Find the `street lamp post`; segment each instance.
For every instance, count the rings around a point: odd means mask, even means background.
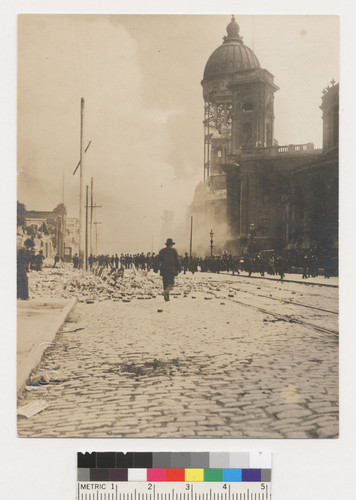
[[[254,252],[254,238],[256,234],[256,229],[255,225],[253,221],[251,221],[249,225],[249,232],[248,237],[250,242],[249,245],[249,251],[252,256]]]
[[[213,238],[214,234],[212,229],[210,232],[210,256],[213,257]]]

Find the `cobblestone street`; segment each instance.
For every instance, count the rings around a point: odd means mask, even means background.
[[[45,351],[40,365],[19,397],[19,406],[37,400],[46,400],[48,408],[28,419],[18,417],[19,436],[47,437],[254,438],[330,438],[338,436],[338,345],[337,288],[206,273],[179,275],[170,303],[165,303],[160,292],[161,278],[151,272],[141,278],[144,286],[150,285],[158,294],[135,296],[128,302],[118,299],[77,304],[52,346]],[[48,382],[42,385],[41,378],[45,373]]]

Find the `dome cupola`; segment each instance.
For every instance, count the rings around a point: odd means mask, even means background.
[[[223,44],[214,51],[209,58],[205,67],[204,74],[204,80],[231,73],[246,71],[260,68],[259,62],[253,51],[248,47],[243,44],[243,40],[239,33],[239,26],[236,22],[233,15],[226,29],[228,35],[223,37]]]
[[[228,25],[226,29],[228,36],[223,38],[225,43],[228,39],[237,39],[242,42],[242,38],[239,35],[239,25],[236,23],[234,15],[232,15],[231,21]]]

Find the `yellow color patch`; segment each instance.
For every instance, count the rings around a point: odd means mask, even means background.
[[[204,481],[204,469],[185,469],[185,481],[188,482],[195,482]]]

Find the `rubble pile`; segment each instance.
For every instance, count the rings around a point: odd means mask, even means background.
[[[129,302],[133,299],[150,299],[154,298],[161,293],[161,281],[158,276],[143,276],[139,273],[130,270],[125,272],[124,276],[116,270],[101,268],[96,274],[64,266],[61,268],[45,268],[39,272],[29,272],[29,289],[30,297],[48,296],[68,298],[75,296],[79,302],[93,303],[99,301],[109,300],[118,301]]]
[[[153,299],[162,294],[162,279],[157,273],[133,269],[120,270],[101,267],[96,269],[92,272],[74,268],[64,265],[58,268],[43,268],[42,272],[29,272],[29,292],[31,298],[44,296],[61,297],[66,298],[77,297],[78,302],[85,302],[89,304],[106,300],[128,302],[134,300],[146,300]],[[194,300],[198,294],[203,294],[206,300],[216,299],[216,292],[221,292],[220,286],[209,277],[203,280],[200,275],[198,280],[191,274],[185,275],[181,274],[176,278],[174,287],[170,295],[172,299],[189,297]],[[229,297],[233,296],[234,290],[229,289]]]

